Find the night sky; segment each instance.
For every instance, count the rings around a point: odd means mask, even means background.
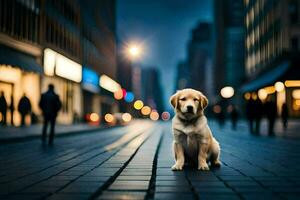
[[[142,57],[137,64],[143,67],[155,67],[159,69],[161,73],[162,84],[164,92],[165,105],[168,105],[167,100],[174,90],[174,86],[177,62],[186,58],[186,49],[187,43],[190,37],[190,30],[200,21],[212,21],[213,16],[212,11],[212,1],[208,0],[117,0],[117,18],[118,38],[123,42],[135,41],[142,42],[145,47],[146,48]]]

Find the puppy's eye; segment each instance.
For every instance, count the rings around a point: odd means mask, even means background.
[[[186,100],[186,98],[182,98],[179,100],[184,101]]]
[[[195,98],[194,101],[198,101],[200,100]]]

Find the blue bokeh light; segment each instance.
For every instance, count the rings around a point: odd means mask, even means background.
[[[131,92],[127,92],[125,97],[124,100],[129,103],[133,101],[134,99],[134,94]]]

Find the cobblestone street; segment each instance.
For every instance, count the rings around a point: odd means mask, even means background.
[[[212,123],[211,127],[215,136],[219,140],[222,149],[221,156],[222,165],[220,169],[215,169],[204,172],[189,168],[179,172],[173,172],[170,168],[174,162],[172,154],[172,144],[171,123],[155,123],[146,121],[136,121],[127,126],[79,134],[72,136],[56,138],[54,147],[43,147],[38,139],[16,143],[0,145],[0,160],[1,165],[0,183],[0,199],[256,199],[299,199],[300,191],[300,168],[299,164],[300,154],[300,140],[280,137],[263,137],[250,135],[245,127],[240,126],[238,131],[232,131],[226,127],[221,130],[216,124]]]

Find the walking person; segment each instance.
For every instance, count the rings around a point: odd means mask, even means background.
[[[274,134],[274,128],[277,112],[277,108],[276,103],[269,98],[266,103],[266,109],[265,109],[268,122],[268,132],[269,136],[273,136]]]
[[[29,114],[31,113],[31,104],[29,98],[24,94],[20,100],[18,106],[18,111],[20,112],[21,116],[21,126],[24,126],[25,124],[25,117]]]
[[[7,104],[4,94],[3,90],[2,92],[1,90],[0,101],[0,107],[1,119],[1,123],[4,127],[6,125],[6,121],[7,107],[8,107]]]
[[[284,131],[286,131],[286,130],[288,126],[288,119],[289,115],[288,108],[286,103],[283,103],[282,108],[282,110],[281,117]]]
[[[42,94],[41,99],[39,103],[39,107],[41,108],[43,114],[44,120],[43,128],[42,133],[42,139],[43,145],[46,141],[47,131],[48,124],[50,123],[50,129],[49,142],[48,140],[49,145],[53,145],[55,127],[56,119],[58,112],[61,108],[61,102],[58,95],[55,93],[53,84],[49,84],[48,89],[48,91]]]
[[[262,102],[258,97],[254,102],[254,109],[253,107],[255,122],[255,134],[259,135],[260,133],[260,128],[261,122],[263,115],[263,106]]]
[[[11,126],[14,126],[14,112],[15,108],[14,103],[14,99],[13,95],[11,95],[11,99],[9,108],[11,116],[10,120],[11,122]]]
[[[216,117],[220,128],[223,128],[225,124],[225,114],[222,107],[220,105],[220,110],[217,114],[216,112]]]
[[[249,126],[249,130],[251,134],[254,134],[254,127],[255,111],[255,101],[251,98],[247,101],[246,108],[246,115],[248,122]]]
[[[236,130],[237,123],[239,115],[238,111],[237,110],[236,105],[235,107],[233,104],[232,109],[230,113],[230,116],[232,128],[232,130]]]

